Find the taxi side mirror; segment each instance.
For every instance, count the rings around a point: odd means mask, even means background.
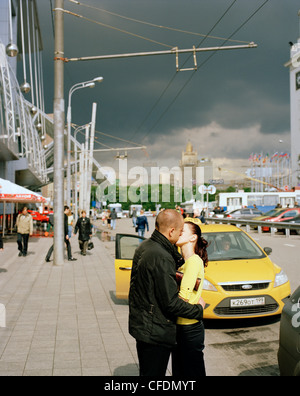
[[[265,246],[264,251],[268,256],[271,255],[272,251],[272,248],[268,247],[266,247]]]

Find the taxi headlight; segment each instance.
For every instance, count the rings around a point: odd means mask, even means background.
[[[288,282],[289,281],[288,277],[284,271],[283,270],[278,274],[276,275],[274,284],[274,288],[275,288],[284,284]]]
[[[217,291],[216,287],[209,282],[208,280],[204,279],[203,288],[203,290],[210,291],[215,291],[215,292]]]

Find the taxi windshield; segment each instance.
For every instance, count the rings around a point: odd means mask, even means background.
[[[207,233],[202,236],[207,240],[209,244],[208,251],[209,261],[224,261],[235,260],[256,259],[260,259],[266,257],[265,253],[254,243],[248,235],[243,232],[226,232],[222,233]]]

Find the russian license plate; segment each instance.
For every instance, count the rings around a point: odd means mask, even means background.
[[[243,307],[256,306],[260,306],[265,305],[265,297],[260,297],[256,298],[238,299],[232,299],[231,302],[231,307]]]

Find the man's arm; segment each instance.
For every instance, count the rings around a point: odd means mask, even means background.
[[[178,317],[183,317],[188,319],[203,320],[203,313],[204,309],[202,305],[193,305],[186,302],[179,298],[179,294],[176,279],[176,275],[174,262],[170,260],[164,260],[161,265],[157,266],[154,275],[156,280],[155,285],[155,292],[157,296],[157,300],[160,302],[162,311],[167,315]]]

